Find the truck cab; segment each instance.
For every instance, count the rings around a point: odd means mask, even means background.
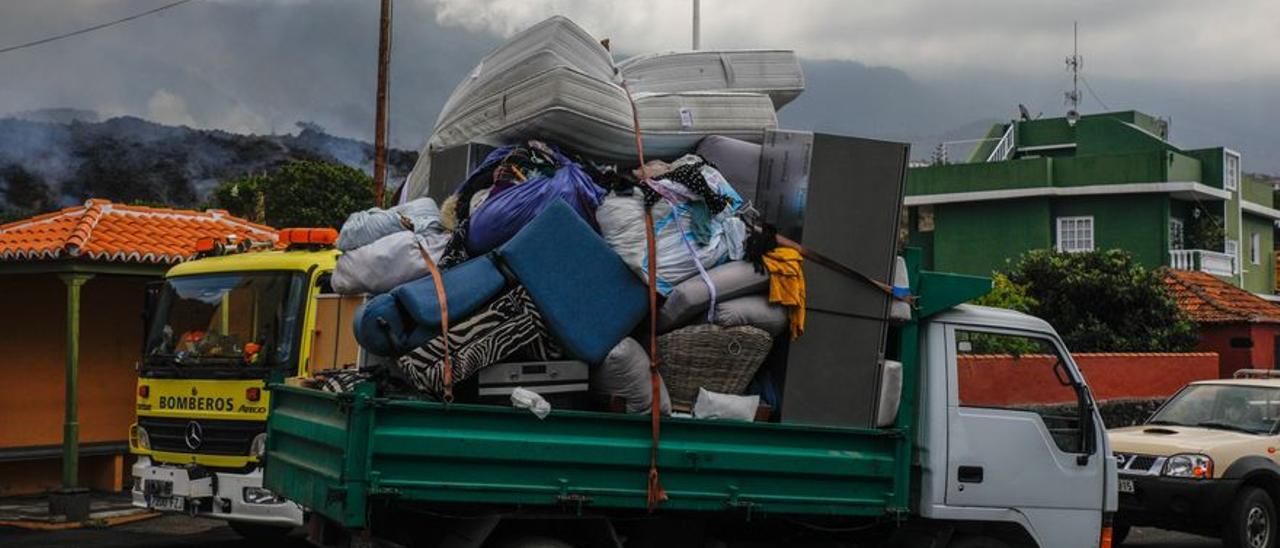
[[[1119,460],[1119,483],[1120,509],[1117,515],[1117,537],[1131,526],[1150,526],[1223,538],[1224,546],[1258,548],[1273,546],[1279,533],[1276,506],[1280,496],[1280,373],[1275,371],[1241,370],[1231,379],[1209,380],[1190,383],[1173,396],[1142,425],[1112,430],[1110,438]]]
[[[920,398],[921,404],[918,459],[921,472],[918,514],[927,519],[990,531],[1008,545],[1061,546],[1107,546],[1102,540],[1110,534],[1108,518],[1116,509],[1116,461],[1110,451],[1104,425],[1084,379],[1064,344],[1051,326],[1040,318],[1009,310],[961,304],[938,315],[923,325],[922,351],[926,354]],[[1034,388],[1039,397],[1019,397]]]
[[[262,459],[265,448],[267,414],[271,397],[265,386],[269,379],[307,375],[317,341],[316,324],[321,294],[332,292],[327,287],[339,252],[328,247],[325,239],[283,231],[280,238],[290,246],[286,250],[272,249],[273,245],[226,242],[201,242],[205,256],[173,267],[149,298],[149,326],[136,389],[136,423],[130,427],[130,450],[138,457],[132,468],[134,506],[226,519],[245,536],[276,533],[303,523],[303,508],[262,488]],[[243,251],[254,246],[265,250]]]

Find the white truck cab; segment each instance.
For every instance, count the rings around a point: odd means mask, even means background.
[[[924,353],[918,459],[921,473],[918,515],[926,519],[951,522],[1006,523],[1009,530],[998,537],[1044,547],[1094,547],[1106,544],[1099,508],[1107,517],[1117,509],[1117,469],[1102,422],[1083,377],[1052,326],[1040,319],[1014,311],[962,304],[935,317],[923,327]],[[1035,394],[1053,394],[1052,402],[1036,401],[1042,397],[1018,397],[1033,390]]]

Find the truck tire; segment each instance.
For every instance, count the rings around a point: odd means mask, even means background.
[[[247,540],[259,542],[271,542],[283,540],[291,533],[292,528],[287,526],[270,525],[238,521],[229,521],[228,524],[236,533]]]
[[[1117,521],[1113,523],[1112,530],[1112,546],[1117,548],[1123,545],[1131,530],[1131,526],[1126,523]]]
[[[1009,548],[1009,545],[1003,541],[992,537],[977,535],[966,535],[955,538],[949,543],[947,548]]]
[[[498,544],[496,548],[576,548],[572,544],[553,538],[541,536],[526,536]]]
[[[1277,518],[1275,505],[1267,492],[1257,487],[1245,486],[1239,492],[1231,507],[1223,533],[1223,546],[1231,548],[1272,548],[1275,544]]]

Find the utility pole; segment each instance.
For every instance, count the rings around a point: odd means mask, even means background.
[[[375,203],[376,207],[383,207],[386,179],[387,139],[388,80],[391,32],[391,18],[392,0],[381,0],[380,28],[378,58],[377,85],[377,98],[375,128],[375,154],[374,163]]]
[[[700,49],[700,0],[693,0],[692,29],[692,49],[696,50]]]

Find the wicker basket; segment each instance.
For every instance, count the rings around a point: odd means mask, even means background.
[[[715,392],[730,394],[742,394],[771,349],[772,339],[766,331],[749,326],[724,327],[702,324],[676,330],[658,337],[658,351],[661,361],[660,370],[673,403],[677,405],[691,405],[696,398],[700,387]]]

